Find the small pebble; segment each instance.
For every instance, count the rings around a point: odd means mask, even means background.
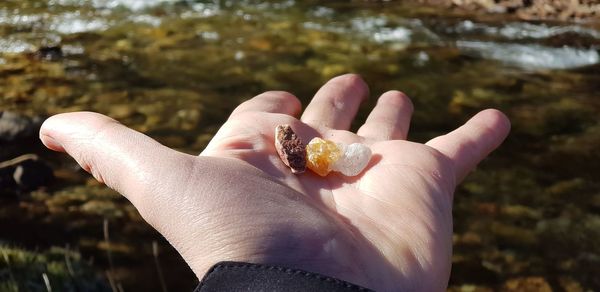
[[[307,167],[321,176],[326,176],[329,172],[334,171],[340,172],[346,176],[356,176],[362,172],[370,160],[372,152],[368,146],[358,143],[347,145],[326,140],[317,137],[311,140],[306,147],[307,157]]]
[[[347,146],[341,158],[332,165],[332,170],[340,172],[346,176],[355,176],[361,173],[367,165],[369,163],[372,153],[369,147],[363,144],[358,143],[354,143]]]
[[[306,166],[306,152],[304,144],[302,142],[292,129],[290,125],[284,124],[286,125],[278,125],[275,130],[275,147],[280,157],[286,166],[290,167],[291,171],[296,174],[305,172]]]

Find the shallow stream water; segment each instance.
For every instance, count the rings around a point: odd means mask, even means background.
[[[505,144],[487,160],[457,190],[454,209],[455,225],[453,266],[450,289],[460,291],[517,290],[531,286],[540,291],[583,291],[600,289],[600,97],[600,23],[524,23],[506,16],[479,16],[455,13],[448,10],[390,2],[346,1],[176,1],[146,0],[5,0],[0,3],[0,109],[41,117],[67,111],[88,110],[104,113],[166,145],[190,153],[199,153],[237,104],[265,90],[290,90],[306,104],[320,85],[333,76],[349,72],[360,73],[371,87],[371,98],[361,110],[355,128],[363,120],[379,94],[390,89],[400,89],[411,97],[416,108],[409,139],[421,142],[455,128],[479,110],[492,106],[506,112],[514,127]],[[36,152],[51,162],[59,182],[48,190],[19,195],[19,199],[3,198],[0,207],[0,241],[30,249],[44,249],[54,246],[75,246],[104,280],[106,269],[111,269],[127,292],[159,286],[153,262],[152,241],[158,241],[163,251],[160,259],[170,289],[191,289],[196,280],[175,252],[147,226],[128,203],[113,192],[97,184],[67,157],[43,151],[39,145],[23,145],[23,152]],[[104,218],[110,223],[111,243],[108,248],[102,230]],[[111,250],[111,264],[105,250]]]

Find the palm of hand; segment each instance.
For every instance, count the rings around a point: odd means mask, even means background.
[[[450,240],[452,232],[451,209],[452,193],[454,189],[454,172],[447,158],[434,149],[425,145],[398,140],[372,142],[348,131],[327,129],[321,136],[336,141],[368,143],[374,154],[366,170],[354,178],[335,173],[321,177],[307,170],[304,174],[294,175],[281,161],[274,147],[273,132],[277,124],[292,124],[307,142],[318,131],[290,116],[266,113],[245,113],[233,117],[222,128],[202,155],[238,159],[258,168],[270,176],[249,180],[255,182],[256,196],[271,195],[281,197],[282,193],[273,193],[267,190],[261,190],[261,186],[271,187],[260,180],[273,180],[288,187],[288,192],[301,194],[289,197],[295,200],[300,199],[308,208],[302,208],[307,214],[291,214],[280,208],[263,213],[276,228],[281,228],[278,222],[282,217],[293,221],[291,225],[286,225],[283,236],[291,239],[283,241],[290,246],[278,246],[298,256],[275,258],[268,259],[279,264],[296,264],[303,259],[303,268],[340,278],[384,291],[398,286],[402,278],[403,290],[438,290],[444,287],[445,281],[432,282],[424,281],[429,277],[445,279],[449,272]],[[304,220],[308,218],[319,218],[321,226],[317,234],[309,227],[316,220]],[[247,204],[244,208],[255,208],[260,212],[265,207],[259,204]],[[273,230],[266,229],[265,238],[255,237],[256,241],[267,240]],[[315,212],[324,215],[314,217]]]
[[[300,120],[296,119],[301,107],[299,101],[290,94],[279,92],[264,93],[240,105],[199,157],[183,154],[164,147],[145,135],[131,130],[104,116],[92,113],[73,113],[57,115],[45,121],[39,134],[43,142],[50,149],[69,153],[85,169],[130,200],[146,220],[171,242],[200,278],[215,262],[227,260],[278,264],[321,273],[381,291],[401,290],[443,291],[449,278],[452,234],[451,203],[455,185],[506,137],[510,126],[505,116],[494,109],[481,112],[455,131],[432,140],[424,145],[405,141],[412,110],[408,97],[394,91],[383,94],[367,120],[356,134],[346,131],[368,89],[357,75],[345,75],[333,79],[322,87],[305,110]],[[310,172],[294,176],[281,162],[274,149],[274,127],[279,124],[290,124],[305,143],[316,136],[344,143],[362,142],[370,146],[374,154],[366,170],[354,178],[331,173],[325,179]]]

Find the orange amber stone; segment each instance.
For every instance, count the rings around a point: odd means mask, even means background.
[[[306,147],[306,166],[314,172],[321,176],[326,176],[331,170],[332,165],[340,158],[343,154],[340,148],[337,144],[331,141],[326,140],[319,138],[313,138]]]

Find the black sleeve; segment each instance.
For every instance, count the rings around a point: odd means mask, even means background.
[[[323,291],[334,292],[363,291],[373,291],[335,278],[300,270],[276,266],[236,262],[220,262],[211,268],[206,274],[194,292],[231,291],[304,291],[319,292]]]

